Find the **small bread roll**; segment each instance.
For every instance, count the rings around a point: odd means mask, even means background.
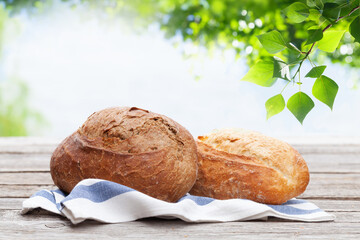
[[[198,137],[197,145],[198,149],[198,174],[197,181],[189,193],[199,196],[204,196],[219,199],[243,198],[266,204],[282,204],[290,199],[299,195],[305,191],[309,181],[309,172],[306,163],[300,154],[292,147],[288,144],[275,138],[269,137],[256,132],[239,129],[225,129],[212,132],[205,136]]]
[[[102,110],[91,115],[77,131],[63,141],[53,153],[50,165],[51,173],[54,183],[63,191],[69,193],[77,183],[86,178],[96,178],[108,180],[122,184],[159,199],[170,202],[175,202],[187,193],[195,183],[197,172],[197,153],[195,141],[190,133],[178,123],[165,116],[134,107],[116,107]]]

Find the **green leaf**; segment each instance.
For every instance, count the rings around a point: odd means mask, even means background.
[[[339,4],[331,2],[328,2],[324,4],[324,6],[322,15],[326,18],[331,21],[332,20],[336,20],[340,15],[341,7],[340,9]]]
[[[312,91],[313,96],[330,107],[331,109],[333,108],[333,104],[338,91],[338,86],[335,81],[323,75],[322,75],[318,78],[317,78],[313,86]]]
[[[324,32],[323,37],[318,43],[318,48],[323,51],[328,52],[334,52],[337,47],[345,31],[346,30],[328,30]]]
[[[252,66],[248,72],[241,80],[251,82],[257,84],[261,86],[268,87],[272,86],[276,81],[276,78],[273,77],[273,73],[274,65],[273,61],[267,60],[259,60],[253,67]]]
[[[350,33],[355,39],[355,41],[359,42],[360,44],[360,16],[356,17],[350,25],[349,29]]]
[[[281,93],[270,98],[266,101],[265,105],[267,112],[267,119],[281,112],[282,112],[285,107],[285,101]]]
[[[305,77],[312,78],[316,78],[320,77],[326,68],[326,66],[324,65],[320,66],[313,67],[308,73],[307,73]]]
[[[322,9],[324,6],[324,4],[322,0],[308,0],[306,1],[308,6],[313,8],[314,7],[320,9]]]
[[[358,0],[344,0],[342,6],[340,15],[342,16],[346,16],[347,15],[355,8],[359,6],[360,6],[360,1]],[[358,10],[351,14],[351,16],[358,16],[360,14]]]
[[[284,12],[289,19],[293,22],[296,23],[300,23],[306,20],[309,15],[309,10],[307,6],[303,3],[299,2],[296,2],[284,9]]]
[[[309,29],[308,32],[308,37],[307,41],[305,45],[311,44],[320,40],[323,38],[323,33],[322,29]]]
[[[308,19],[314,21],[314,22],[318,22],[321,16],[321,12],[319,10],[315,9],[309,9],[309,14],[310,12]]]
[[[294,94],[294,95],[290,97],[287,103],[287,107],[290,111],[298,120],[301,124],[302,124],[307,114],[311,111],[314,106],[314,103],[312,99],[306,94],[302,92],[299,92]]]
[[[274,30],[267,33],[257,36],[257,37],[262,45],[270,54],[274,54],[279,52],[285,49],[287,45],[281,34],[278,31]]]
[[[274,57],[274,64],[273,77],[276,78],[281,78],[290,81],[291,79],[289,67],[290,66],[281,59],[277,57]]]

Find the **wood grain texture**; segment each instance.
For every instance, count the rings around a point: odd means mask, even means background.
[[[9,173],[0,173],[0,184],[5,185],[53,185],[53,180],[52,182],[51,174],[48,172],[11,172]]]
[[[0,185],[0,190],[1,188],[0,194],[0,198],[24,198],[29,197],[38,191],[44,189],[50,190],[52,189],[56,189],[56,185]]]
[[[303,156],[308,165],[310,173],[350,173],[348,172],[356,173],[360,173],[360,153],[334,153],[332,154],[328,153],[316,154],[313,153],[309,154],[303,154]]]
[[[302,236],[308,238],[311,236],[324,236],[328,239],[345,236],[350,238],[359,236],[360,232],[359,225],[359,221],[354,221],[360,217],[360,213],[336,213],[337,218],[336,222],[309,223],[282,221],[280,222],[274,218],[267,222],[259,221],[239,222],[190,224],[179,220],[164,220],[151,218],[143,220],[118,224],[103,224],[92,221],[87,221],[76,226],[72,226],[69,221],[64,221],[62,217],[50,214],[45,214],[41,212],[23,216],[19,215],[18,211],[0,211],[0,214],[9,221],[0,220],[0,231],[7,236],[17,238],[19,233],[23,237],[32,234],[36,234],[36,239],[43,239],[53,235],[58,237],[81,238],[86,238],[93,239],[95,232],[97,240],[99,237],[110,238],[120,237],[127,239],[161,239],[170,238],[181,239],[186,238],[195,239],[205,239],[203,238],[218,239],[237,239],[242,236],[248,239],[271,239],[274,235],[283,239],[296,235],[298,239]]]
[[[26,198],[0,198],[0,210],[20,210],[22,207],[22,203]]]
[[[307,154],[303,154],[303,156],[308,165],[310,173],[328,172],[341,173],[346,173],[351,172],[356,173],[360,173],[360,153],[336,153],[332,154],[328,153],[318,154],[311,153]],[[15,172],[32,171],[30,172],[39,171],[49,171],[49,167],[51,155],[51,153],[29,153],[25,154],[19,153],[0,153],[0,172]]]
[[[301,152],[308,164],[311,174],[310,184],[304,194],[299,198],[305,198],[327,211],[335,214],[337,218],[334,222],[314,223],[291,222],[272,218],[266,221],[191,224],[176,220],[164,220],[152,218],[133,222],[117,224],[103,224],[92,221],[87,221],[75,227],[65,218],[37,209],[33,213],[23,216],[19,214],[23,200],[42,189],[54,189],[49,172],[49,162],[52,151],[60,141],[59,139],[27,138],[0,138],[0,239],[100,239],[199,239],[263,239],[360,239],[360,138],[294,138],[287,140]]]
[[[61,141],[61,139],[50,138],[32,137],[0,137],[0,153],[24,153],[22,154],[29,153],[48,153],[52,152]]]
[[[279,137],[279,139],[283,140],[289,143],[302,154],[314,153],[318,154],[327,153],[360,153],[360,137],[327,137],[310,136],[306,137]],[[25,137],[0,137],[0,153],[51,153],[62,140],[58,138]]]
[[[13,153],[0,153],[0,172],[21,172],[28,171],[32,172],[37,171],[37,172],[42,171],[49,171],[50,163],[51,153],[38,153],[40,154],[32,153],[25,154]]]

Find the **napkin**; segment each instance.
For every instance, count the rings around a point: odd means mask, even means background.
[[[259,203],[245,199],[239,199],[219,200],[211,198],[195,196],[187,194],[174,204],[154,198],[133,189],[117,183],[99,179],[87,179],[78,183],[68,196],[60,190],[42,190],[36,193],[24,201],[21,213],[25,214],[36,208],[41,208],[54,213],[64,216],[70,220],[73,224],[77,224],[87,219],[90,219],[106,223],[116,223],[133,221],[138,219],[150,217],[169,218],[178,218],[188,222],[215,222],[244,221],[258,219],[266,220],[269,217],[275,217],[283,219],[308,222],[331,221],[335,219],[333,215],[325,212],[319,208],[314,204],[304,200],[296,199],[292,199],[281,205],[272,205]]]

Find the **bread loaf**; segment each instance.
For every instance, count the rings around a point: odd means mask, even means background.
[[[196,144],[191,134],[182,126],[165,116],[134,107],[116,107],[106,109],[92,114],[78,130],[62,142],[53,153],[50,165],[51,173],[54,183],[62,190],[69,193],[79,181],[88,178],[98,178],[112,181],[122,184],[159,199],[171,202],[175,202],[188,192],[195,182],[197,173],[197,163]]]
[[[198,175],[197,180],[190,192],[191,194],[219,199],[244,198],[262,203],[273,204],[281,204],[292,198],[297,196],[305,191],[309,181],[309,173],[306,163],[300,154],[288,144],[279,140],[255,132],[238,129],[226,129],[213,132],[208,135],[198,138],[197,144],[198,150]]]

